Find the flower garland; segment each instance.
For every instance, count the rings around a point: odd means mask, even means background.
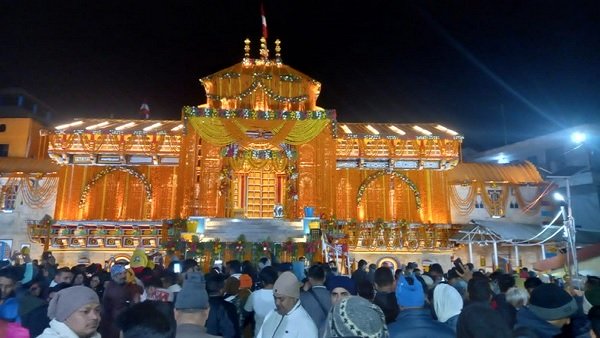
[[[458,185],[452,185],[449,187],[450,193],[450,200],[452,205],[457,211],[459,215],[464,216],[469,215],[475,207],[477,189],[474,184],[461,184],[462,189],[469,189],[466,195],[464,198],[460,196]]]
[[[402,173],[398,171],[390,171],[382,170],[377,172],[376,172],[365,179],[360,186],[357,193],[356,200],[357,204],[360,205],[364,194],[368,186],[375,180],[382,176],[387,175],[397,178],[406,183],[413,192],[415,199],[416,206],[417,210],[421,209],[421,199],[420,194],[417,187],[415,183]]]
[[[26,204],[32,208],[39,209],[44,208],[51,198],[54,197],[57,189],[59,178],[57,177],[50,177],[46,176],[32,182],[32,178],[25,177],[21,178],[19,184],[21,192],[22,192],[23,200]]]
[[[146,199],[149,203],[152,199],[152,187],[148,179],[142,174],[131,168],[125,167],[110,166],[105,168],[97,174],[89,181],[86,184],[83,189],[79,202],[79,208],[81,209],[85,207],[86,200],[89,193],[90,193],[91,187],[95,185],[98,181],[108,174],[115,171],[123,171],[131,175],[140,180],[143,184],[145,189]]]
[[[221,118],[231,119],[235,118],[261,120],[316,120],[335,119],[336,115],[335,110],[298,111],[290,111],[286,110],[274,111],[267,111],[248,109],[229,110],[225,109],[204,108],[193,106],[185,106],[183,109],[184,115],[190,117],[198,117]]]
[[[283,251],[290,255],[294,255],[295,253],[296,246],[294,244],[293,240],[290,238],[289,237],[286,241],[281,244],[282,248]]]
[[[296,156],[295,152],[289,151],[281,151],[269,149],[257,150],[253,149],[239,150],[237,144],[233,144],[225,146],[221,149],[220,154],[223,157],[241,158],[262,159],[277,159],[290,158]]]
[[[296,165],[295,165],[291,163],[288,165],[287,172],[287,183],[286,190],[288,199],[292,201],[297,201],[299,197],[298,195],[297,182],[299,176]]]

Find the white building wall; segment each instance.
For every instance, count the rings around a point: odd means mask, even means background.
[[[35,259],[40,259],[44,247],[38,243],[33,243],[29,237],[27,231],[27,222],[33,220],[39,221],[46,215],[53,216],[55,210],[57,190],[54,189],[44,205],[40,208],[33,208],[26,203],[23,194],[23,190],[19,189],[16,197],[15,208],[11,211],[0,211],[0,240],[10,246],[12,256],[15,250],[19,251],[24,246],[31,246],[30,258]],[[5,177],[0,177],[0,185],[4,186],[9,179]],[[41,179],[40,184],[44,184],[44,179]]]

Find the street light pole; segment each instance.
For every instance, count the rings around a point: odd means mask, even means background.
[[[571,196],[569,176],[547,176],[548,178],[557,179],[565,179],[566,198],[562,197],[562,202],[566,202],[566,211],[564,206],[561,206],[561,212],[563,215],[563,226],[565,227],[565,231],[567,242],[567,263],[571,280],[577,279],[579,275],[576,242],[576,233],[575,222],[572,211]],[[571,259],[569,261],[569,254]]]
[[[572,258],[573,271],[570,271],[572,279],[579,277],[578,261],[577,257],[576,240],[576,235],[575,222],[572,211],[570,186],[569,177],[565,177],[566,189],[567,213],[567,217],[568,237]]]

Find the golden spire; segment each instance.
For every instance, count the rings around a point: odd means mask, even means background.
[[[280,47],[281,41],[278,39],[276,39],[275,42],[275,59],[277,63],[281,63],[281,45]]]
[[[244,59],[249,59],[250,57],[250,43],[251,43],[250,39],[246,38],[244,41],[245,45],[244,50]]]
[[[267,59],[268,61],[269,54],[269,50],[267,49],[266,40],[264,37],[261,37],[260,42],[261,47],[260,48],[260,54],[262,59],[266,61]]]

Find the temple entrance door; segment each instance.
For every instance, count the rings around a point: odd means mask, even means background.
[[[246,199],[246,217],[251,218],[273,218],[273,211],[276,199],[276,175],[274,172],[260,171],[249,171],[246,177],[246,184],[247,188]]]

